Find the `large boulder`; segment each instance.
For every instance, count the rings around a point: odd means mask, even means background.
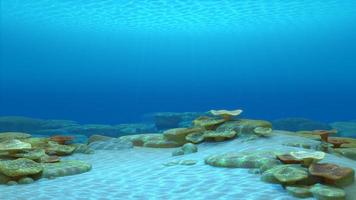
[[[272,122],[273,126],[274,129],[291,131],[295,131],[322,130],[329,130],[333,128],[329,125],[325,123],[320,122],[304,118],[285,118],[283,119],[279,119],[275,120]]]
[[[43,169],[42,165],[36,162],[26,158],[18,158],[20,159],[12,160],[6,160],[0,161],[0,173],[10,177],[17,177],[29,175],[34,175],[40,173]]]

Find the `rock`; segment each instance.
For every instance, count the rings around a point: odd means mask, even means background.
[[[205,131],[203,135],[204,139],[212,141],[210,140],[216,141],[218,142],[223,141],[234,138],[237,134],[236,131],[232,130],[226,130],[224,131]]]
[[[12,160],[8,160],[0,161],[0,173],[2,173],[7,176],[14,177],[30,175],[38,174],[39,173],[43,170],[43,167],[38,163],[26,158],[18,158],[20,159]]]
[[[179,162],[181,161],[174,160],[176,161],[172,161],[162,164],[167,167],[172,166],[179,165]]]
[[[264,127],[257,127],[254,129],[254,133],[258,136],[263,137],[268,137],[272,135],[272,129],[267,127],[268,128]]]
[[[88,144],[89,144],[93,142],[101,141],[105,141],[113,139],[113,137],[110,137],[102,135],[94,135],[90,136],[88,140]]]
[[[287,186],[286,189],[288,193],[295,197],[300,198],[305,198],[312,197],[312,193],[310,191],[308,187],[289,186]]]
[[[355,173],[353,169],[352,168],[342,167],[335,164],[327,163],[318,164],[320,163],[315,163],[310,165],[309,170],[310,174],[314,176],[322,178],[324,184],[333,185],[341,187],[342,186],[347,186],[353,183],[354,181]]]
[[[274,129],[280,130],[297,131],[306,131],[311,130],[309,131],[316,130],[329,130],[333,128],[327,124],[320,122],[319,122],[304,118],[283,118],[285,119],[281,119],[275,120],[272,122]]]
[[[197,127],[203,128],[207,130],[214,130],[225,122],[225,119],[218,119],[205,116],[203,116],[194,120],[193,123],[194,126]]]
[[[304,180],[308,179],[308,171],[304,168],[300,167],[297,165],[278,165],[262,173],[261,180],[270,183],[276,183],[286,185],[291,185]]]
[[[186,155],[187,154],[196,153],[198,150],[197,146],[192,143],[187,143],[185,144],[181,147],[182,148],[176,149],[176,150],[172,152],[172,156]]]
[[[19,184],[15,181],[10,181],[6,183],[8,184],[6,185],[11,186]]]
[[[75,149],[75,147],[68,145],[61,145],[57,143],[49,141],[48,144],[48,145],[45,150],[46,150],[46,153],[50,155],[58,155],[60,156],[65,155],[69,155],[73,153]]]
[[[199,143],[204,141],[205,137],[204,139],[204,132],[193,132],[195,133],[191,133],[187,135],[185,139],[189,142],[191,142],[195,144]]]
[[[21,140],[21,139],[30,138],[31,136],[30,134],[19,132],[3,132],[1,133],[0,134],[0,142],[3,141],[16,139]]]
[[[154,122],[156,127],[161,130],[163,129],[178,128],[180,123],[182,122],[182,116],[178,113],[163,112],[161,113],[155,113],[154,116]]]
[[[156,140],[148,141],[144,143],[144,147],[159,148],[172,148],[177,147],[182,145],[177,143],[176,143],[172,141],[168,141],[162,137],[162,139],[158,140]]]
[[[275,169],[273,174],[276,179],[282,184],[293,184],[299,181],[304,180],[308,178],[308,171],[303,168],[299,168],[291,166],[286,165],[282,165],[283,167],[278,166],[276,167],[271,169],[271,170]]]
[[[172,148],[177,147],[183,145],[172,141],[168,141],[163,135],[164,134],[137,134],[139,135],[135,135],[123,136],[119,138],[126,141],[130,141],[135,146],[140,146],[156,148]]]
[[[9,180],[10,182],[12,178],[1,173],[0,174],[0,184],[5,184],[9,182]]]
[[[36,138],[32,137],[34,138],[29,138],[23,139],[20,141],[31,144],[32,148],[44,148],[48,145],[49,139],[50,138]]]
[[[60,157],[55,155],[50,156],[46,155],[47,156],[41,157],[41,160],[40,158],[39,162],[44,163],[51,163],[60,162]]]
[[[184,155],[184,151],[180,148],[178,149],[177,149],[172,152],[172,156],[177,156]]]
[[[336,149],[333,151],[341,155],[350,159],[356,160],[356,148],[339,148],[337,149]]]
[[[53,163],[44,163],[40,164],[43,166],[43,171],[41,177],[44,178],[50,178],[66,176],[78,174],[87,172],[91,170],[91,166],[90,164],[83,161],[71,160],[66,160],[61,162]]]
[[[185,144],[181,147],[184,153],[184,154],[188,154],[195,153],[199,150],[198,149],[196,145],[192,143],[187,143]]]
[[[72,146],[76,147],[75,148],[74,153],[90,154],[93,154],[95,152],[94,149],[93,149],[87,145],[85,144],[73,144]],[[131,146],[132,148],[132,143]]]
[[[254,131],[256,127],[272,128],[272,124],[270,122],[262,120],[261,120],[241,119],[240,120],[232,121],[227,122],[217,128],[217,131],[233,130],[236,131],[236,132],[238,136],[242,135],[254,135],[255,133]]]
[[[344,190],[334,187],[332,187],[320,184],[315,184],[310,190],[315,198],[319,200],[345,200],[346,198],[346,194]]]
[[[198,162],[195,160],[183,160],[178,163],[181,165],[194,165]]]
[[[34,161],[41,159],[43,157],[47,156],[44,149],[33,149],[29,150],[25,150],[21,152],[18,152],[14,154],[11,154],[10,156],[18,158],[26,158],[32,160],[36,160]]]
[[[194,133],[201,132],[204,130],[200,128],[173,128],[175,129],[170,129],[163,132],[164,138],[169,141],[172,141],[181,145],[182,145],[188,142],[186,139],[186,136],[189,134]]]
[[[120,150],[133,148],[133,145],[131,141],[118,138],[112,138],[112,139],[93,142],[88,145],[88,148],[92,150]],[[81,146],[83,146],[82,144]],[[90,150],[89,151],[90,153]]]
[[[351,137],[355,138],[356,136],[356,121],[348,121],[344,122],[335,122],[330,124],[330,125],[333,129],[337,129],[338,131],[338,135],[342,136],[343,137]]]
[[[34,182],[34,180],[32,178],[28,177],[22,177],[24,178],[20,178],[18,181],[19,184],[29,184]]]
[[[205,159],[205,163],[216,167],[242,168],[260,168],[262,172],[263,171],[264,171],[279,164],[279,161],[275,159],[274,153],[272,152],[263,151],[260,151],[256,152],[245,152],[231,153],[219,154],[210,156]]]
[[[17,151],[31,149],[31,144],[24,142],[21,141],[16,139],[10,139],[12,140],[8,140],[0,142],[0,151]]]

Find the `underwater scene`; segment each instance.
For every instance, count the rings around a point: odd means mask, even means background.
[[[1,0],[0,48],[0,200],[248,200],[356,200],[355,172],[356,168],[356,0],[126,0]]]

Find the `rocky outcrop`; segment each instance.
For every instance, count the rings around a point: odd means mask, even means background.
[[[333,128],[329,125],[325,123],[320,122],[304,118],[285,118],[283,119],[274,120],[272,123],[273,124],[273,128],[278,130],[297,131],[304,131],[311,130],[309,131],[316,130],[329,130]]]

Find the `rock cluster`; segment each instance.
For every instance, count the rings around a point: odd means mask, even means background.
[[[70,138],[59,136],[58,135],[54,141],[53,138],[32,138],[30,134],[17,132],[6,132],[4,133],[0,133],[0,184],[6,184],[10,185],[19,184],[26,184],[31,183],[35,180],[42,178],[71,175],[86,172],[91,169],[91,165],[81,161],[61,161],[59,156],[66,156],[74,153],[79,146],[82,150],[84,147],[80,145],[76,145],[66,144],[62,139],[68,142]],[[56,174],[54,175],[47,175],[49,174]],[[52,171],[58,171],[55,173]]]

